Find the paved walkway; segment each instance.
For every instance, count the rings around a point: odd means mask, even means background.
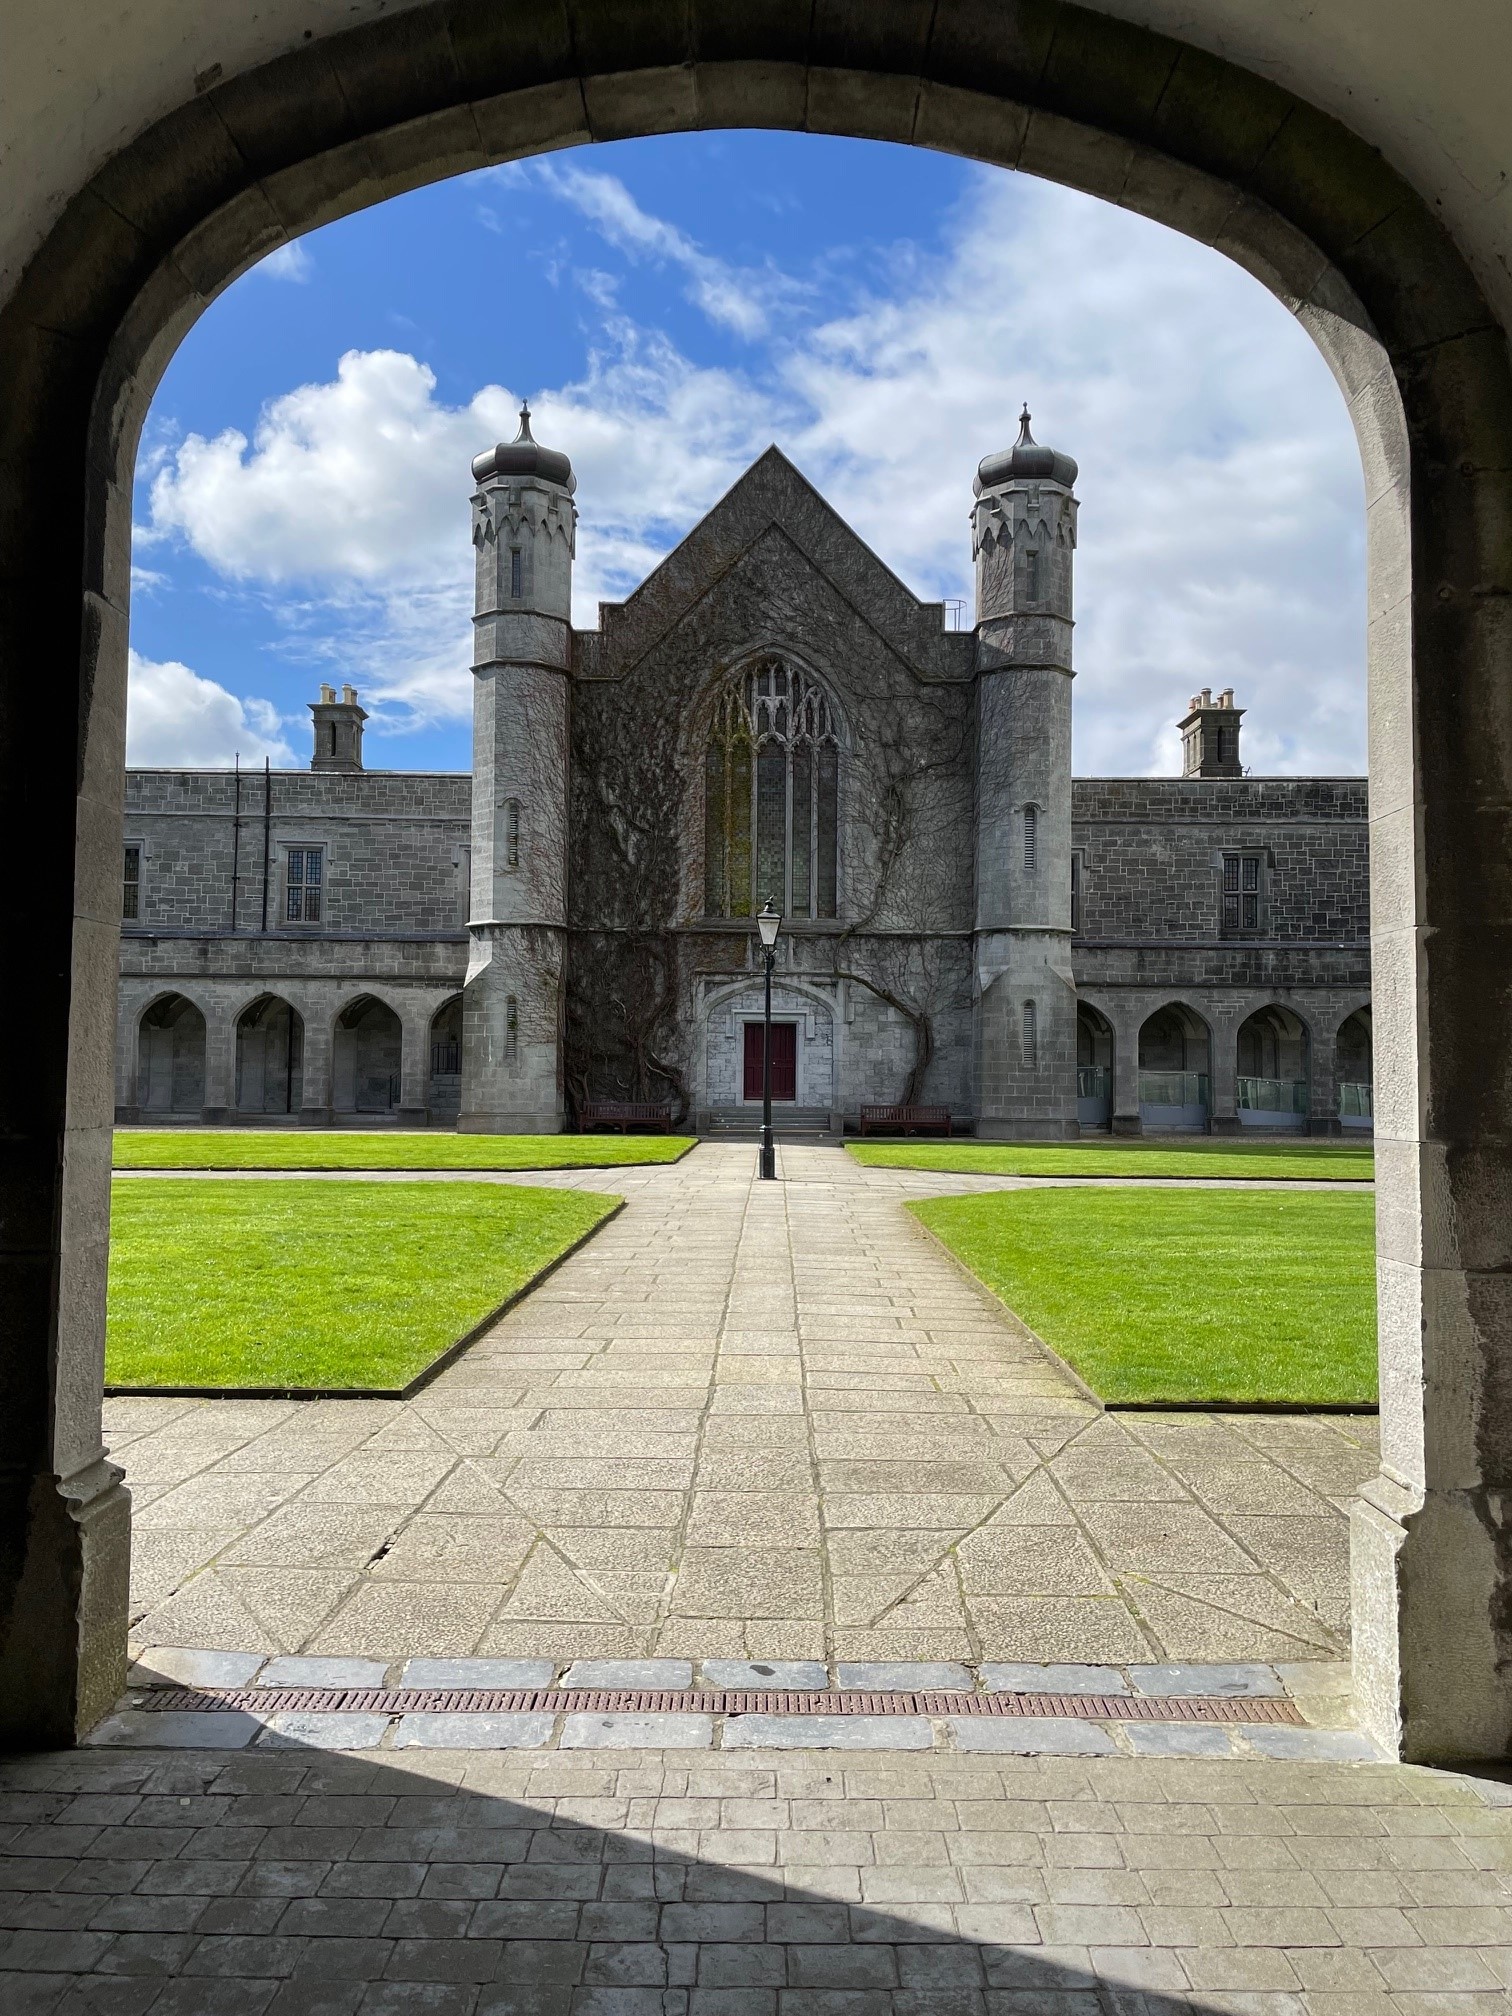
[[[639,1753],[337,1755],[286,1750],[235,1756],[99,1751],[0,1763],[0,2007],[15,2016],[612,2016],[1179,2016],[1487,2016],[1507,2010],[1512,1971],[1512,1810],[1488,1802],[1506,1789],[1398,1766],[1096,1759]]]
[[[367,1656],[732,1657],[846,1660],[1330,1660],[1346,1651],[1346,1522],[1348,1496],[1375,1467],[1367,1417],[1100,1414],[1001,1307],[959,1272],[900,1206],[904,1197],[983,1187],[981,1179],[862,1169],[832,1148],[788,1149],[779,1184],[759,1184],[749,1146],[708,1143],[674,1168],[580,1172],[556,1180],[627,1194],[629,1208],[412,1403],[109,1400],[106,1436],[135,1494],[133,1644]]]

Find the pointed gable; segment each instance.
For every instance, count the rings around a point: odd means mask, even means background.
[[[623,603],[600,603],[600,631],[575,636],[580,671],[591,677],[617,679],[632,670],[775,527],[922,681],[957,681],[971,676],[971,633],[945,630],[943,602],[921,602],[876,555],[778,448],[770,446]]]

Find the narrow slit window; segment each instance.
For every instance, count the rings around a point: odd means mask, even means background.
[[[520,863],[520,837],[521,825],[519,800],[511,798],[504,802],[503,866],[510,871],[518,870]]]
[[[517,998],[511,995],[506,998],[505,1011],[505,1041],[506,1061],[511,1065],[517,1060],[518,1050],[519,1016]]]
[[[521,599],[523,595],[523,556],[520,548],[512,548],[510,554],[510,592],[512,599]]]
[[[1034,874],[1037,870],[1037,808],[1030,806],[1025,808],[1023,816],[1023,866],[1026,874]]]
[[[1022,1004],[1022,1038],[1023,1060],[1025,1068],[1032,1069],[1037,1066],[1037,1003],[1030,998]]]
[[[289,848],[286,859],[286,921],[319,922],[322,914],[323,876],[323,849],[318,847]]]
[[[124,846],[123,860],[122,913],[123,921],[138,921],[141,913],[141,863],[142,849],[140,843],[131,843]]]
[[[1042,597],[1042,555],[1038,549],[1029,549],[1025,556],[1025,593],[1027,602],[1038,602]]]

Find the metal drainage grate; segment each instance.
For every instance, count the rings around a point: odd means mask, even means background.
[[[1298,1725],[1302,1720],[1291,1700],[1268,1697],[1145,1696],[966,1692],[939,1690],[892,1692],[707,1689],[701,1691],[566,1688],[508,1689],[451,1689],[272,1687],[231,1690],[160,1686],[144,1690],[138,1705],[154,1711],[228,1710],[324,1712],[497,1714],[523,1712],[760,1714],[764,1715],[1052,1717],[1099,1721]]]

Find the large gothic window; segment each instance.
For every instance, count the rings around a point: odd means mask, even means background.
[[[751,916],[769,897],[791,918],[832,918],[836,915],[839,746],[831,702],[811,678],[778,659],[766,659],[742,671],[719,699],[706,752],[705,912],[714,917]]]

